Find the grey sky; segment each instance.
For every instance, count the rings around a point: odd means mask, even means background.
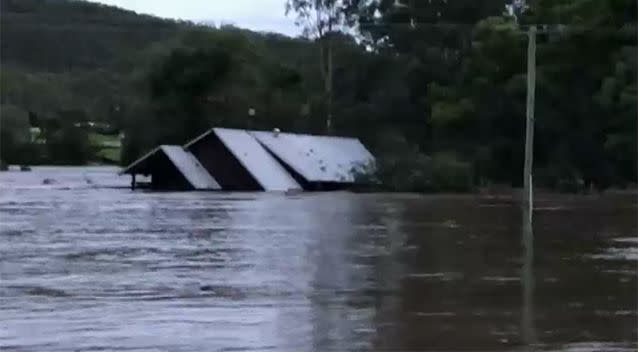
[[[300,30],[295,26],[293,15],[286,17],[285,12],[285,0],[90,0],[90,1],[113,5],[141,13],[150,14],[161,17],[197,21],[211,21],[217,24],[223,23],[235,25],[239,27],[260,31],[278,32],[293,36],[299,34]]]

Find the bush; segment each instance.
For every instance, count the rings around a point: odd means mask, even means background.
[[[382,144],[374,167],[367,167],[357,174],[357,180],[364,183],[375,185],[380,189],[388,191],[403,192],[460,192],[471,191],[473,187],[472,180],[472,169],[471,164],[461,160],[455,154],[447,153],[436,154],[430,157],[419,151],[417,147],[411,145],[401,136],[390,134]]]
[[[537,169],[534,174],[534,181],[535,185],[548,188],[559,192],[568,193],[573,193],[582,192],[585,187],[581,176],[574,167],[563,165],[562,166],[546,167]]]
[[[87,132],[82,128],[71,126],[65,126],[61,128],[47,133],[46,147],[47,155],[47,162],[51,164],[70,165],[81,165],[85,164],[89,161],[94,159],[94,152],[89,141]]]
[[[0,153],[4,161],[11,164],[24,163],[23,151],[30,141],[28,114],[23,110],[15,106],[9,105],[2,105],[0,108]]]
[[[431,170],[431,164],[429,158],[424,155],[417,152],[411,152],[405,154],[381,156],[377,161],[377,176],[383,188],[392,191],[419,192],[425,192],[430,191],[434,188]]]
[[[433,191],[458,191],[463,192],[472,190],[473,186],[472,179],[472,168],[470,163],[460,160],[455,154],[447,153],[434,155],[431,160],[430,165],[434,188]]]

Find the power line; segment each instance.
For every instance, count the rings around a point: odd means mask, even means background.
[[[582,32],[615,33],[624,29],[632,29],[635,33],[638,23],[627,22],[622,25],[616,26],[606,26],[592,25],[588,26],[568,24],[534,24],[514,25],[511,29],[516,30],[522,33],[527,33],[530,27],[533,26],[537,27],[536,33],[540,34],[557,33]],[[375,27],[379,28],[388,27],[406,27],[413,30],[421,28],[460,29],[475,29],[479,23],[460,23],[440,22],[436,23],[432,22],[414,22],[392,22],[384,23],[364,22],[357,25],[360,28],[368,28]]]

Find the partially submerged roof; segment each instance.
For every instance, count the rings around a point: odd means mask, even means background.
[[[123,169],[118,173],[119,175],[130,174],[146,174],[148,165],[149,159],[154,156],[159,152],[161,152],[164,145],[160,145],[142,156],[133,162]]]
[[[278,191],[301,190],[302,186],[314,189],[309,183],[330,183],[339,184],[356,183],[356,172],[368,172],[376,161],[372,155],[358,139],[354,138],[310,135],[287,133],[219,128],[212,128],[189,142],[184,147],[163,145],[153,150],[124,169],[120,174],[150,174],[153,168],[153,156],[162,152],[191,185],[196,189],[222,189],[211,174],[223,171],[223,175],[232,179],[239,171],[243,177],[247,172],[252,177],[251,184],[255,186],[253,180],[265,191]],[[191,147],[208,138],[215,138],[215,143],[203,147],[224,150],[222,155],[206,153],[203,149]],[[208,171],[197,158],[207,158],[202,160],[207,164]],[[229,161],[235,169],[229,168]]]
[[[120,172],[120,174],[145,174],[150,173],[149,164],[151,158],[161,153],[167,156],[172,163],[190,184],[195,190],[217,190],[222,189],[218,183],[200,163],[194,155],[180,146],[170,145],[161,145],[137,160]]]
[[[265,147],[278,158],[309,182],[328,182],[351,183],[355,182],[355,171],[369,166],[374,163],[374,158],[358,139],[354,138],[310,135],[257,131],[249,132]]]
[[[161,146],[164,152],[177,168],[193,187],[194,189],[198,190],[213,189],[220,190],[221,188],[218,183],[200,163],[192,153],[179,146]]]
[[[251,134],[244,130],[229,129],[221,128],[214,128],[213,131],[222,142],[247,171],[251,174],[264,190],[269,191],[277,191],[300,190],[301,187],[294,179],[284,168]],[[210,134],[210,131],[196,139],[198,140],[205,136]]]

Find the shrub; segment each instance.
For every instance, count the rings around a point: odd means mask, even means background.
[[[436,154],[430,157],[421,152],[416,146],[410,144],[401,136],[394,134],[389,134],[383,142],[380,149],[377,153],[376,165],[370,165],[363,167],[355,173],[358,182],[371,185],[375,188],[382,190],[400,192],[447,192],[451,191],[460,192],[472,190],[472,169],[471,164],[463,161],[454,154],[448,153]]]
[[[447,153],[440,153],[433,156],[430,163],[432,182],[434,187],[433,191],[458,191],[463,192],[472,190],[473,186],[472,179],[472,168],[470,163],[460,160],[455,154]]]

